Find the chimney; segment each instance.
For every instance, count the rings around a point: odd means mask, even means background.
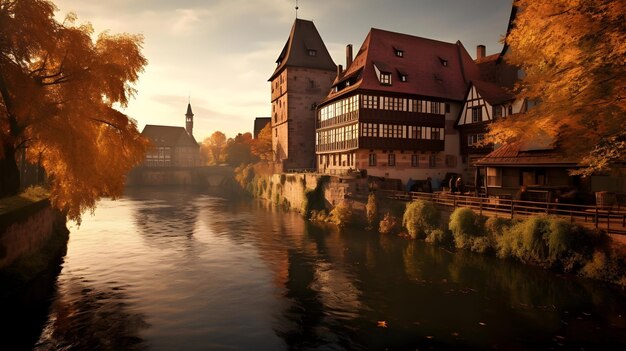
[[[352,44],[348,44],[346,47],[346,69],[349,68],[352,63],[353,59],[353,49]]]
[[[486,55],[486,46],[484,45],[477,45],[476,52],[476,60],[484,58]]]
[[[343,71],[343,66],[341,65],[337,65],[337,75],[338,77],[341,76],[341,75]]]

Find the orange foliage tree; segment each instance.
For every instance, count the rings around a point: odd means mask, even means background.
[[[227,143],[227,138],[223,132],[216,131],[209,137],[204,140],[201,145],[201,152],[207,161],[207,164],[212,165],[216,165],[221,164],[224,160],[224,153]]]
[[[141,52],[142,37],[128,34],[114,35],[104,32],[92,41],[93,28],[89,24],[76,25],[76,15],[70,14],[62,24],[54,19],[55,6],[50,0],[0,0],[0,196],[15,194],[19,189],[19,176],[15,159],[16,150],[27,146],[26,158],[31,161],[40,161],[50,180],[51,200],[54,206],[66,212],[69,218],[78,220],[85,209],[93,209],[100,196],[116,196],[122,193],[126,174],[132,166],[142,162],[147,143],[137,130],[136,122],[114,108],[118,106],[125,107],[135,92],[131,84],[136,82],[147,61]]]
[[[273,160],[273,158],[271,128],[269,122],[258,134],[257,138],[253,139],[251,147],[252,154],[258,157],[262,161],[269,162]]]
[[[519,87],[520,97],[540,103],[529,110],[523,118],[503,118],[492,125],[489,135],[489,141],[501,143],[521,140],[547,132],[562,150],[570,155],[577,156],[589,167],[582,172],[588,174],[594,171],[609,169],[614,161],[623,160],[626,153],[626,130],[624,126],[626,118],[626,2],[606,0],[556,0],[550,1],[528,0],[516,0],[513,5],[519,8],[512,29],[505,39],[510,49],[506,57],[509,62],[521,68],[525,75]]]
[[[252,134],[249,132],[237,134],[234,138],[231,138],[227,141],[226,150],[225,149],[226,154],[225,159],[228,164],[235,167],[239,166],[243,164],[249,164],[257,161],[256,157],[252,153],[252,145],[253,141]]]

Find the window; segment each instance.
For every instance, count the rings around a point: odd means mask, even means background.
[[[395,154],[391,153],[389,154],[388,155],[388,166],[395,166]]]
[[[369,155],[369,166],[376,166],[377,162],[376,155],[377,154],[371,153]]]
[[[501,182],[502,180],[501,169],[491,167],[487,167],[487,186],[491,186],[500,187],[502,183]]]
[[[402,82],[406,82],[407,80],[407,76],[403,74],[400,75],[400,79]]]
[[[508,113],[506,114],[511,115],[513,114],[513,110],[512,105],[509,105],[508,108]]]
[[[403,57],[403,50],[395,49],[395,53],[397,57]]]
[[[476,107],[472,108],[472,121],[473,123],[482,121],[482,107]]]
[[[442,65],[442,66],[447,67],[448,65],[448,60],[444,59],[440,57],[439,59]]]
[[[435,114],[439,114],[440,112],[440,107],[438,102],[432,102],[430,103],[431,109],[431,113]]]
[[[381,71],[380,78],[380,83],[383,84],[391,85],[391,74],[389,73],[382,73]]]
[[[412,155],[411,156],[411,167],[418,167],[419,163],[419,155],[415,154],[414,154]]]
[[[502,115],[502,106],[498,105],[499,106],[493,106],[493,116],[494,118],[501,117]]]
[[[308,55],[311,56],[316,56],[317,52],[316,50],[310,49],[308,51]]]
[[[441,128],[431,128],[431,139],[434,140],[441,140]]]
[[[445,113],[450,113],[450,105],[449,103],[445,103]]]
[[[437,161],[436,159],[436,155],[429,155],[429,167],[431,168],[435,168],[436,166]]]
[[[484,135],[482,134],[475,134],[473,135],[468,135],[468,146],[478,146],[474,144],[477,144],[483,141],[484,137]]]

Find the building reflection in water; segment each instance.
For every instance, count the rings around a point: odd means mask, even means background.
[[[123,286],[99,287],[92,286],[88,280],[75,277],[65,280],[59,288],[59,298],[55,300],[51,308],[47,324],[44,328],[39,340],[34,350],[146,350],[146,345],[139,333],[148,326],[143,315],[132,312],[127,304],[128,297]]]

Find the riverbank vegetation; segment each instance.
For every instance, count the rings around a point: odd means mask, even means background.
[[[360,220],[351,212],[351,216],[338,215],[342,227],[366,222],[369,228],[378,228],[379,234],[396,234],[413,239],[421,239],[438,246],[459,250],[465,250],[483,254],[494,255],[502,259],[510,259],[552,270],[610,282],[626,288],[626,251],[623,246],[615,243],[606,234],[574,224],[562,218],[540,215],[514,220],[503,218],[481,216],[470,209],[461,207],[454,210],[448,218],[433,203],[421,200],[413,201],[405,206],[392,201],[382,201],[372,193],[368,198],[365,214],[365,220]],[[347,212],[345,203],[332,210],[340,215]],[[379,219],[378,210],[386,213]]]
[[[14,211],[18,209],[43,200],[47,199],[50,195],[49,191],[45,188],[38,186],[36,187],[30,187],[26,189],[22,192],[16,195],[8,197],[0,198],[0,215]]]
[[[434,204],[426,201],[418,200],[407,205],[403,218],[402,225],[408,237],[415,239],[422,239],[433,244],[450,248],[494,255],[502,259],[513,259],[520,262],[558,271],[611,282],[626,287],[626,251],[622,245],[615,244],[608,236],[603,233],[579,226],[561,218],[546,216],[533,216],[523,219],[489,218],[478,214],[468,208],[458,208],[453,211],[446,226],[440,225],[441,213]],[[381,221],[381,229],[388,226]],[[381,235],[388,232],[381,230]]]

